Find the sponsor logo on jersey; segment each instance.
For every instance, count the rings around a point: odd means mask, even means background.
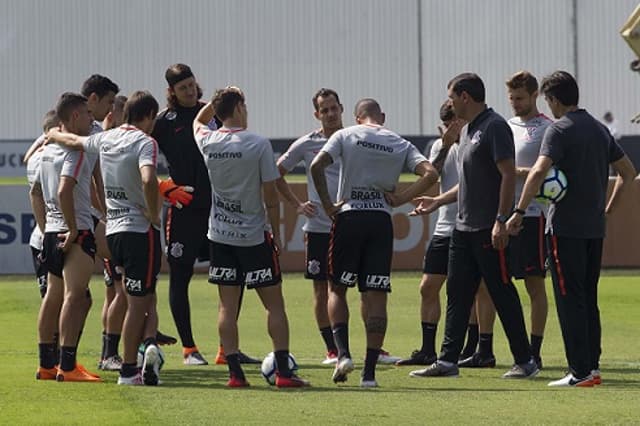
[[[241,220],[230,217],[222,213],[219,213],[219,212],[214,214],[214,220],[215,220],[233,225],[242,225],[243,223]]]
[[[393,147],[388,146],[380,144],[369,142],[361,140],[356,141],[356,145],[365,148],[389,153],[393,153],[394,151]]]
[[[240,200],[224,200],[220,198],[216,197],[215,202],[216,207],[218,207],[232,213],[243,213]]]
[[[107,209],[107,219],[112,219],[127,215],[130,211],[130,208],[126,207],[123,208]]]
[[[355,284],[358,278],[358,274],[346,271],[344,271],[341,275],[340,280],[339,278],[340,283],[350,286]]]
[[[476,144],[479,142],[482,135],[482,132],[479,130],[475,132],[470,141],[471,144]]]
[[[240,232],[232,230],[226,230],[217,228],[213,228],[213,232],[223,237],[231,238],[236,239],[244,239],[248,238],[248,234],[243,232]]]
[[[235,268],[219,267],[209,267],[209,280],[231,281],[235,281],[237,277],[237,271]]]
[[[374,190],[352,190],[350,199],[355,200],[364,201],[375,200],[382,200],[383,197],[380,191]]]
[[[390,287],[390,277],[383,275],[366,275],[366,284],[367,288],[386,289]]]
[[[175,258],[179,258],[183,256],[183,250],[184,246],[182,243],[178,242],[173,242],[172,244],[171,242],[170,252],[171,256]]]
[[[128,200],[128,198],[125,191],[121,190],[107,190],[106,193],[106,199],[123,200]]]
[[[176,112],[174,111],[169,111],[165,116],[166,119],[169,120],[175,120],[175,119],[177,116]]]
[[[174,129],[176,134],[182,131],[185,127],[186,126],[179,126],[181,127],[177,127]]]
[[[131,278],[126,278],[125,282],[125,286],[128,291],[131,292],[141,292],[142,290],[142,284],[141,280],[135,280]]]
[[[309,261],[307,266],[307,270],[309,274],[316,275],[320,273],[320,261],[313,259]]]
[[[251,284],[262,283],[273,279],[273,274],[271,268],[262,269],[246,272],[245,283],[249,285]]]
[[[242,158],[242,153],[240,152],[213,152],[208,154],[208,158],[211,159],[238,159]]]

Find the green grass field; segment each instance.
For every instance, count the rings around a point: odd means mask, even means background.
[[[495,349],[499,367],[485,370],[463,370],[459,379],[414,379],[407,377],[411,367],[379,366],[377,377],[381,387],[373,390],[359,389],[357,370],[345,385],[336,386],[331,381],[331,368],[320,365],[324,350],[312,315],[311,286],[297,274],[287,274],[283,283],[291,330],[291,349],[301,365],[300,374],[311,380],[313,387],[305,390],[278,390],[267,385],[254,365],[245,368],[252,388],[239,390],[225,389],[227,374],[225,366],[186,367],[182,365],[180,347],[165,347],[166,362],[161,374],[164,384],[158,387],[120,387],[116,385],[117,373],[104,373],[105,384],[38,382],[33,378],[37,363],[36,320],[40,298],[32,277],[3,276],[0,280],[0,424],[152,424],[464,424],[472,423],[529,424],[639,424],[640,384],[638,326],[640,322],[640,284],[631,276],[605,276],[601,282],[601,309],[603,321],[603,386],[591,389],[548,389],[546,383],[563,375],[565,362],[555,311],[552,305],[542,354],[545,368],[535,380],[507,381],[499,377],[512,363],[501,327],[496,326]],[[384,347],[395,354],[407,355],[419,344],[418,297],[418,273],[395,273],[389,307],[389,329]],[[191,284],[192,316],[196,341],[204,355],[213,362],[218,342],[216,327],[217,291],[201,274]],[[263,311],[254,292],[247,292],[240,319],[241,349],[251,355],[263,355],[270,351]],[[79,352],[79,361],[94,371],[100,348],[100,309],[103,299],[103,286],[98,275],[91,281],[94,300]],[[351,291],[351,350],[358,360],[364,353],[363,327],[358,316],[358,294]],[[161,276],[159,283],[159,305],[161,330],[175,335],[167,298],[167,276]],[[528,300],[519,284],[523,303],[528,313]],[[441,342],[442,324],[437,337]]]

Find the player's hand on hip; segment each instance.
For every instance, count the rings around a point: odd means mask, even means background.
[[[305,201],[307,202],[300,203],[296,210],[297,213],[305,216],[309,218],[316,216],[317,212],[317,207],[310,201]]]
[[[334,204],[331,204],[323,206],[325,211],[329,217],[333,219],[339,212],[343,204],[346,203],[342,200]]]
[[[509,236],[506,225],[497,221],[494,224],[491,235],[492,244],[493,248],[497,250],[501,250],[506,248],[508,244]]]
[[[414,203],[416,201],[419,203],[415,206],[414,210],[408,213],[409,216],[414,216],[430,214],[436,210],[440,207],[440,203],[438,199],[433,197],[423,196],[425,197],[419,197],[414,199]]]
[[[397,207],[405,203],[400,199],[400,197],[399,196],[392,192],[388,192],[384,191],[384,197],[389,206],[393,207]]]
[[[508,234],[515,236],[519,234],[522,229],[523,218],[520,214],[514,213],[512,215],[506,223],[506,226]]]
[[[57,238],[61,240],[60,247],[63,252],[66,253],[70,250],[71,246],[76,240],[78,235],[78,230],[73,229],[66,232],[66,233],[59,233]]]

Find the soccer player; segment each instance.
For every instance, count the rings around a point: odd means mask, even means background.
[[[247,131],[247,109],[244,95],[238,88],[229,87],[216,91],[211,101],[198,114],[192,125],[197,144],[206,161],[213,197],[209,221],[210,259],[209,282],[217,284],[219,293],[218,328],[230,375],[227,387],[244,387],[249,386],[241,366],[239,356],[237,318],[243,286],[255,289],[267,312],[267,326],[273,345],[277,368],[275,386],[280,387],[306,387],[310,383],[298,377],[289,369],[289,327],[282,294],[281,275],[278,258],[280,206],[275,181],[279,176],[269,140]],[[224,126],[213,132],[207,125],[216,115]],[[265,231],[268,217],[271,232]]]
[[[180,209],[172,205],[164,209],[163,216],[165,231],[166,253],[170,269],[169,280],[169,299],[171,310],[183,347],[183,361],[185,365],[204,365],[208,364],[195,343],[192,330],[188,289],[191,280],[196,259],[208,259],[208,245],[206,236],[211,204],[211,189],[205,163],[195,141],[193,131],[193,122],[198,112],[205,104],[200,102],[202,92],[190,67],[184,64],[174,64],[165,71],[165,78],[168,84],[167,95],[167,108],[158,115],[153,135],[168,162],[171,179],[175,184],[188,186],[194,189],[192,203]],[[260,363],[260,361],[241,353],[242,363]],[[215,364],[225,364],[224,354],[220,348]],[[218,126],[213,118],[211,125],[214,129]]]
[[[97,157],[74,151],[68,151],[59,145],[49,145],[42,151],[39,174],[36,181],[41,184],[42,192],[37,194],[32,187],[32,194],[39,195],[46,206],[46,220],[43,247],[43,260],[49,273],[48,282],[57,289],[63,288],[64,294],[59,314],[60,352],[58,368],[55,375],[56,381],[100,381],[99,377],[87,372],[82,366],[76,363],[76,354],[81,332],[91,303],[88,285],[93,270],[96,247],[93,232],[93,220],[91,216],[91,188],[93,171]],[[62,125],[63,131],[85,135],[89,134],[93,119],[87,107],[87,99],[81,95],[67,92],[60,97],[56,107],[56,114]],[[41,337],[41,364],[36,376],[40,379],[52,379],[53,371],[50,343]],[[49,322],[58,317],[45,315],[42,309],[40,320]]]
[[[458,150],[458,164],[459,184],[446,193],[433,198],[424,197],[416,209],[416,213],[426,213],[457,199],[458,203],[458,214],[455,227],[451,237],[447,280],[447,311],[444,342],[438,360],[424,369],[410,372],[411,377],[458,376],[459,372],[457,363],[462,348],[470,310],[481,279],[485,282],[505,330],[515,362],[511,370],[504,374],[503,378],[519,378],[532,377],[539,371],[531,356],[519,297],[508,273],[505,250],[509,239],[505,224],[512,207],[515,188],[515,157],[513,136],[505,120],[485,104],[485,90],[483,82],[476,74],[464,73],[453,78],[448,85],[448,95],[456,116],[467,121],[461,132]]]
[[[376,387],[375,370],[387,326],[387,295],[391,290],[390,270],[393,247],[393,229],[390,212],[392,206],[400,205],[421,193],[437,180],[438,174],[413,145],[393,132],[383,127],[385,116],[377,101],[368,98],[358,101],[354,113],[357,125],[335,132],[312,162],[311,169],[313,180],[324,209],[329,217],[335,217],[329,245],[329,315],[339,357],[332,378],[335,383],[346,381],[348,375],[354,368],[349,346],[348,324],[349,314],[346,296],[347,289],[357,284],[367,313],[366,324],[367,346],[364,370],[361,379],[361,387]],[[341,161],[337,203],[333,202],[329,194],[324,170],[334,162]],[[392,194],[402,171],[405,167],[423,177],[400,194]]]
[[[544,136],[538,158],[529,173],[516,208],[508,223],[509,232],[516,232],[522,228],[526,211],[551,167],[556,167],[566,174],[569,187],[565,197],[559,202],[550,206],[547,223],[547,236],[548,252],[557,310],[570,373],[561,379],[550,382],[548,386],[589,387],[601,383],[599,364],[601,349],[601,331],[597,292],[600,270],[606,216],[614,212],[621,197],[628,193],[636,174],[634,166],[605,126],[583,109],[578,107],[579,89],[574,77],[564,71],[557,71],[543,79],[540,89],[556,121],[550,125]],[[618,175],[611,197],[607,200],[609,164]]]
[[[157,318],[155,290],[160,264],[159,218],[160,202],[156,170],[158,149],[155,140],[149,136],[153,128],[159,104],[149,92],[137,91],[132,94],[125,105],[126,124],[112,130],[95,134],[88,138],[55,131],[49,133],[50,138],[69,147],[99,154],[106,192],[107,221],[106,236],[114,265],[121,270],[127,294],[127,309],[123,326],[124,355],[118,383],[124,385],[157,385],[160,359],[156,342]],[[142,372],[136,367],[138,346],[142,340],[145,346]]]
[[[545,217],[545,207],[534,200],[528,207],[524,215],[523,228],[519,235],[510,237],[509,250],[511,272],[516,279],[524,279],[526,289],[530,299],[531,311],[531,329],[530,340],[532,354],[539,369],[543,368],[540,352],[547,317],[548,307],[545,285],[545,274],[546,249],[544,241]],[[515,200],[519,199],[526,176],[538,157],[543,136],[545,131],[552,121],[537,110],[538,85],[537,78],[527,71],[519,71],[510,77],[506,82],[509,100],[515,116],[507,121],[514,135],[516,175],[516,183]],[[495,312],[489,299],[489,306],[483,306],[484,313],[479,317],[480,327],[485,329],[480,338],[482,343],[477,353],[457,364],[461,367],[481,367],[491,364],[496,365],[491,343],[493,335],[492,331]]]

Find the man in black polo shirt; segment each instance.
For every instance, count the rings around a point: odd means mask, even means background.
[[[507,265],[505,251],[509,237],[505,224],[512,208],[515,189],[515,151],[512,133],[506,121],[485,104],[485,90],[483,82],[476,74],[464,73],[451,80],[448,85],[448,95],[456,116],[468,122],[461,132],[458,153],[458,165],[459,185],[434,199],[424,197],[414,213],[418,214],[430,212],[442,205],[458,200],[458,214],[454,231],[451,238],[447,282],[447,310],[444,340],[441,353],[437,361],[424,369],[410,372],[411,377],[458,376],[457,364],[464,341],[469,315],[480,280],[484,279],[506,333],[515,362],[511,370],[504,374],[503,378],[524,378],[536,375],[539,370],[532,359],[521,306],[517,291],[511,281]]]
[[[583,109],[578,108],[579,90],[575,80],[568,72],[556,71],[542,81],[541,90],[556,120],[545,132],[538,158],[526,180],[520,200],[508,224],[509,232],[517,232],[522,228],[523,215],[551,167],[555,166],[566,174],[569,186],[566,196],[558,203],[550,206],[547,224],[548,250],[557,310],[570,372],[562,379],[550,382],[549,386],[591,387],[601,383],[599,364],[601,349],[601,330],[597,297],[597,291],[605,230],[605,216],[613,211],[623,193],[631,186],[636,173],[633,165],[609,133],[607,128]],[[606,202],[609,168],[610,163],[619,176],[610,199]]]

